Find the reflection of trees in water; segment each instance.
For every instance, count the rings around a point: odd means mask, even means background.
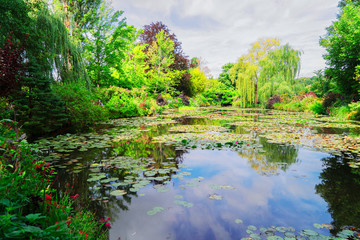
[[[130,183],[126,186],[113,187],[109,184],[97,182],[88,182],[91,172],[89,166],[93,163],[107,163],[106,159],[116,156],[128,156],[136,159],[140,158],[149,159],[153,159],[152,163],[147,167],[152,168],[162,168],[165,164],[177,167],[179,163],[183,162],[183,156],[186,151],[176,150],[174,146],[166,145],[163,143],[155,143],[151,142],[153,136],[159,134],[149,130],[134,140],[124,141],[118,143],[114,143],[114,148],[98,149],[91,149],[85,152],[72,153],[67,157],[74,159],[81,156],[83,158],[79,161],[84,167],[81,172],[77,173],[72,172],[73,165],[66,167],[68,168],[58,170],[58,181],[54,184],[59,194],[64,194],[70,186],[71,191],[71,195],[79,194],[80,196],[75,203],[84,208],[89,209],[95,213],[98,218],[109,217],[115,220],[120,212],[128,210],[132,197],[137,197],[137,193],[132,192],[128,189],[132,187]],[[106,173],[107,178],[118,178],[120,182],[124,181],[125,177],[132,175],[135,179],[138,175],[125,169],[110,168],[105,165],[99,168],[101,172]],[[111,196],[110,192],[117,189],[125,190],[127,194],[119,197]],[[167,128],[153,127],[161,132],[167,131]],[[163,182],[153,180],[151,184],[160,184]],[[167,174],[171,180],[171,175],[177,172]]]
[[[257,172],[262,175],[274,175],[279,174],[279,170],[286,171],[291,164],[298,162],[297,155],[298,157],[298,148],[294,146],[276,144],[267,142],[265,138],[260,138],[259,142],[262,146],[261,148],[257,147],[251,148],[245,148],[247,149],[238,153],[242,158],[247,158],[252,168]]]
[[[351,169],[348,165],[346,160],[341,156],[332,156],[327,158],[322,159],[324,167],[325,167],[320,175],[321,183],[315,186],[316,192],[318,194],[328,203],[328,210],[333,219],[332,223],[335,227],[334,233],[338,232],[341,227],[349,225],[357,227],[360,227],[360,190],[359,175],[357,170]]]

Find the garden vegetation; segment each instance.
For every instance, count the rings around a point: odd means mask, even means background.
[[[87,130],[99,122],[119,118],[156,115],[168,108],[179,108],[184,111],[212,105],[223,106],[272,108],[290,111],[306,111],[334,116],[344,119],[360,120],[360,9],[359,2],[341,0],[339,4],[340,13],[336,21],[327,28],[327,35],[320,37],[320,44],[328,51],[324,56],[328,68],[316,71],[313,77],[299,78],[301,51],[275,38],[257,40],[249,47],[249,51],[233,63],[225,63],[218,78],[211,77],[203,60],[197,57],[188,58],[175,34],[162,22],[154,22],[139,29],[127,24],[122,11],[115,11],[108,0],[55,0],[51,2],[43,0],[1,0],[0,15],[0,120],[0,188],[0,238],[56,239],[100,239],[106,237],[108,222],[76,207],[76,193],[56,194],[51,186],[56,180],[56,173],[42,159],[35,146],[27,142],[26,137],[34,138],[62,133]]]

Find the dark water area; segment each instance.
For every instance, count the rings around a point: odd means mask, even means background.
[[[244,142],[239,148],[207,148],[200,146],[184,146],[170,142],[153,141],[158,136],[173,134],[171,127],[182,125],[224,126],[229,121],[207,118],[181,117],[175,123],[161,124],[153,126],[124,126],[104,125],[96,137],[86,136],[82,139],[83,143],[96,139],[101,139],[101,131],[109,131],[113,134],[141,130],[136,138],[123,140],[89,149],[76,149],[62,154],[56,165],[59,178],[55,185],[60,193],[73,186],[72,192],[79,194],[78,204],[94,211],[98,217],[110,217],[112,226],[108,237],[113,240],[122,239],[238,239],[245,238],[260,239],[275,235],[292,239],[305,239],[315,237],[324,239],[328,236],[334,236],[345,226],[360,227],[360,174],[358,170],[348,166],[349,158],[356,157],[346,153],[320,151],[315,148],[271,142],[259,135],[253,144]],[[231,126],[228,131],[239,134],[254,133],[246,127]],[[327,128],[322,133],[331,134],[349,134],[350,130],[342,130]],[[262,121],[261,116],[245,116],[251,121]],[[235,111],[216,111],[219,115],[232,115]],[[119,194],[115,195],[115,190],[120,190]],[[313,231],[320,235],[313,236]]]

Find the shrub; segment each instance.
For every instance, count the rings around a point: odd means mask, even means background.
[[[11,119],[13,116],[13,112],[12,107],[9,102],[7,98],[3,97],[0,97],[0,110],[1,108],[0,115],[0,120],[3,119]]]
[[[324,97],[323,106],[326,109],[326,113],[329,114],[329,109],[338,99],[342,99],[343,98],[342,95],[341,95],[337,93],[330,92]]]
[[[70,83],[68,84],[58,84],[52,87],[54,91],[66,104],[66,108],[70,117],[71,125],[82,128],[85,128],[90,126],[97,122],[107,119],[108,114],[106,110],[102,105],[101,101],[88,89],[81,83]]]
[[[326,113],[326,109],[325,109],[320,101],[315,100],[312,104],[309,105],[309,108],[313,113],[318,114],[324,114]]]
[[[133,88],[135,89],[130,90],[118,87],[112,86],[108,88],[104,88],[96,89],[96,94],[103,103],[105,108],[108,110],[110,118],[131,117],[138,116],[151,115],[162,112],[163,108],[162,106],[158,106],[155,99],[148,97],[148,93],[143,89]]]
[[[350,114],[349,112],[346,118],[352,120],[360,120],[360,102],[354,102],[348,105],[350,112]]]
[[[280,103],[282,101],[280,96],[276,95],[274,95],[274,96],[268,99],[266,106],[267,109],[272,109],[274,104],[276,103]]]

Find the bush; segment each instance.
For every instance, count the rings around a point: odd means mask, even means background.
[[[346,118],[352,120],[360,120],[360,102],[354,102],[348,105],[350,112],[350,114],[349,112]]]
[[[106,233],[100,230],[104,224],[95,220],[94,215],[86,211],[76,211],[74,207],[76,195],[71,197],[68,192],[60,198],[55,198],[51,188],[55,174],[49,163],[43,162],[39,156],[35,145],[31,145],[25,140],[21,131],[15,128],[14,122],[9,120],[5,121],[0,121],[0,229],[0,239],[105,239]]]
[[[70,118],[71,125],[81,128],[86,128],[92,125],[97,122],[102,121],[107,119],[108,113],[102,105],[101,101],[88,89],[81,83],[70,83],[68,84],[58,84],[52,87],[54,91],[66,104],[66,108]]]
[[[12,118],[14,114],[11,106],[7,98],[3,97],[0,97],[0,107],[1,111],[0,112],[0,120],[5,119],[10,119]]]
[[[329,110],[330,110],[329,108],[338,100],[343,98],[342,95],[341,95],[337,93],[330,92],[324,97],[323,106],[326,109],[326,113],[329,114]]]
[[[315,100],[312,104],[309,105],[309,108],[313,113],[318,114],[324,114],[326,113],[326,109],[325,109],[320,101]]]
[[[138,116],[153,115],[157,113],[161,113],[164,107],[156,105],[156,100],[152,98],[148,97],[148,93],[145,90],[136,88],[130,90],[118,87],[112,86],[113,87],[96,89],[96,93],[98,97],[103,103],[105,108],[108,110],[110,118],[133,117]]]
[[[274,104],[276,103],[280,103],[282,100],[280,96],[276,95],[274,95],[274,96],[268,99],[266,106],[267,109],[272,109]]]

